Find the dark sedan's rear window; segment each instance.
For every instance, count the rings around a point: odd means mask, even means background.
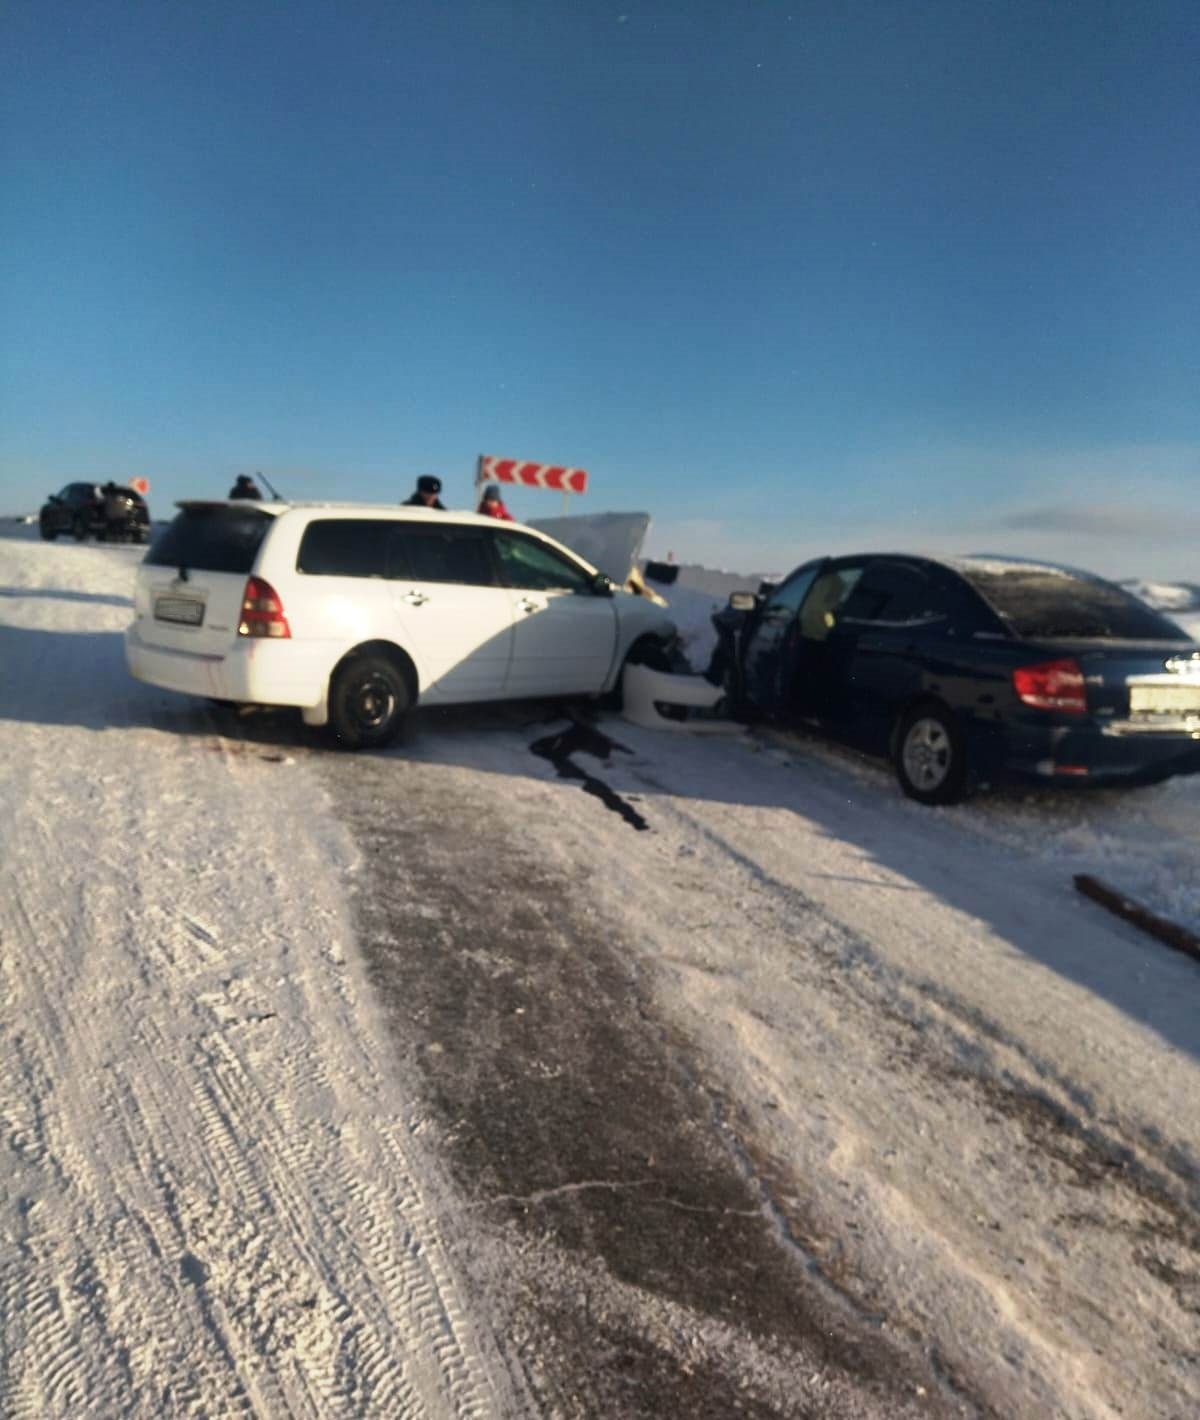
[[[1016,636],[1025,639],[1115,639],[1156,641],[1189,639],[1181,628],[1118,586],[1103,580],[1051,568],[1033,566],[957,563],[956,570],[980,594]]]
[[[144,560],[148,564],[221,572],[249,573],[267,530],[274,520],[273,516],[254,509],[216,506],[182,509],[152,545]]]

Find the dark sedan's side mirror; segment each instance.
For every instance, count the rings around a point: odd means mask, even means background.
[[[754,611],[759,601],[755,593],[743,591],[735,591],[730,594],[728,603],[729,609],[740,612],[749,612]]]

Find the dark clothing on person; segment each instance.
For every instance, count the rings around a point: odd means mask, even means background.
[[[423,475],[418,478],[415,492],[404,502],[403,506],[424,506],[439,510],[446,510],[439,497],[442,487],[440,479],[431,475]]]
[[[240,474],[228,495],[228,499],[235,499],[262,500],[262,495],[257,486],[249,476]]]

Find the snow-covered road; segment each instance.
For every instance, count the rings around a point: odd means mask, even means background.
[[[1188,921],[1200,922],[1200,778],[1121,797],[998,795],[936,813],[901,800],[885,770],[798,738],[703,740],[603,722],[623,750],[574,756],[631,810],[622,816],[529,748],[553,728],[483,711],[426,718],[407,747],[369,760],[312,752],[303,734],[220,734],[204,708],[129,683],[119,655],[134,552],[0,539],[0,704],[3,898],[0,902],[0,1413],[30,1416],[668,1414],[581,1380],[576,1390],[538,1376],[513,1298],[554,1280],[580,1303],[584,1336],[623,1309],[678,1378],[729,1363],[752,1415],[985,1415],[1004,1420],[1180,1420],[1200,1413],[1200,966],[1142,938],[1071,892],[1070,873],[1088,865]],[[663,1271],[704,1264],[661,1233],[645,1244],[643,1212],[706,1219],[660,1159],[649,1069],[675,1072],[674,1101],[700,1100],[672,1138],[709,1134],[751,1201],[710,1210],[743,1226],[752,1303]],[[611,955],[585,983],[600,1017],[636,996],[629,1020],[671,1048],[652,1068],[571,1056],[570,1034],[529,1031],[537,1007],[565,1003],[548,985],[592,941]],[[844,1354],[820,1363],[787,1328],[815,1294],[898,1361],[895,1397],[878,1406],[879,1375],[860,1390]],[[570,1174],[571,1148],[613,1122],[614,1171]],[[519,1137],[529,1152],[513,1164],[472,1150],[464,1122],[486,1111],[497,1141]],[[439,970],[459,972],[440,1017],[416,987]],[[461,987],[462,1051],[478,1040],[478,1062],[446,1049]],[[509,934],[488,941],[481,908],[502,900]],[[369,797],[390,828],[385,839],[352,812]],[[386,997],[411,992],[408,1023]]]
[[[312,1416],[488,1416],[516,1412],[484,1336],[476,1334],[444,1260],[439,1233],[455,1216],[376,1026],[353,949],[339,885],[354,849],[325,807],[316,777],[293,774],[286,755],[220,739],[204,711],[149,691],[125,677],[118,633],[128,621],[134,550],[42,545],[0,539],[0,863],[0,1336],[0,1414],[17,1417]]]
[[[713,1113],[784,1237],[866,1318],[925,1356],[965,1413],[1070,1420],[1177,1420],[1200,1412],[1200,1014],[1200,968],[1112,919],[1072,891],[1070,873],[1039,842],[1057,816],[1095,811],[1097,837],[1118,799],[1015,801],[1005,835],[971,809],[935,814],[902,799],[886,772],[812,752],[811,744],[705,739],[605,723],[621,747],[604,762],[577,756],[648,823],[646,833],[525,756],[537,730],[483,734],[474,716],[459,727],[439,722],[417,736],[404,758],[443,779],[443,792],[489,824],[508,804],[521,860],[576,874],[599,936],[622,944],[674,1037],[690,1042],[687,1071],[713,1101]],[[1016,846],[1021,815],[1036,816],[1040,833]],[[1196,839],[1160,843],[1183,861]],[[1162,786],[1149,799],[1173,798],[1181,786]]]

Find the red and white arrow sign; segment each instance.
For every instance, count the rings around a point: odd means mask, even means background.
[[[583,469],[526,462],[492,456],[480,456],[478,482],[485,483],[490,481],[556,490],[570,493],[583,494],[586,490],[589,475]]]

